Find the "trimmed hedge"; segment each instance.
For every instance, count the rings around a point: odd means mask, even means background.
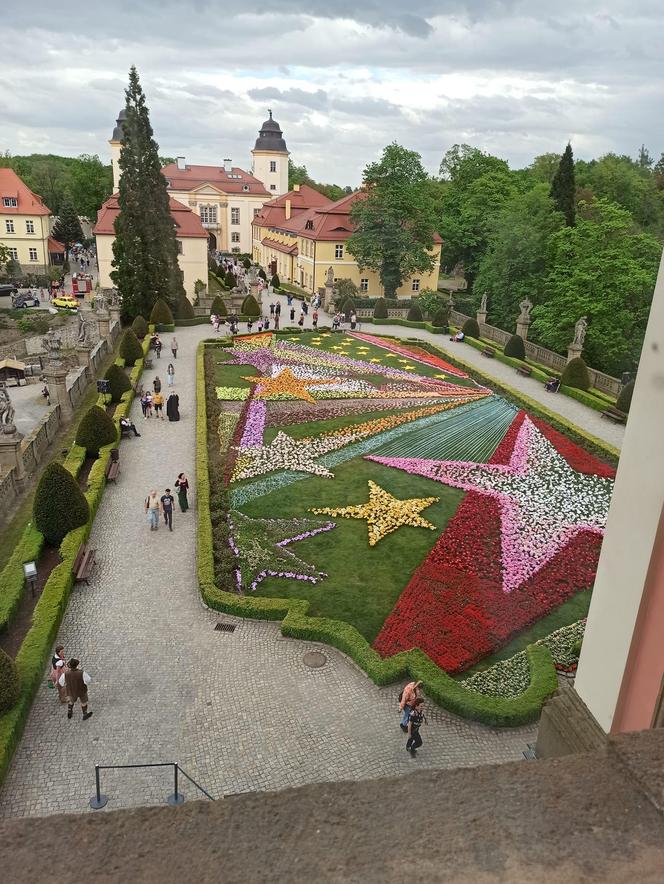
[[[158,299],[155,303],[151,311],[149,319],[150,323],[157,325],[168,325],[173,323],[173,314],[168,304],[162,299]]]
[[[615,407],[619,410],[628,415],[630,409],[634,388],[634,381],[632,380],[623,387],[618,397]]]
[[[231,289],[235,287],[237,283],[236,278],[232,271],[228,270],[226,273],[224,279],[224,283],[227,289]]]
[[[195,314],[193,305],[189,299],[185,294],[181,294],[178,300],[175,312],[175,319],[189,319],[194,318]]]
[[[568,362],[563,371],[561,378],[561,384],[568,387],[571,387],[587,391],[591,386],[589,373],[585,361],[580,357],[576,357]]]
[[[86,523],[89,517],[89,506],[76,480],[66,468],[57,462],[52,462],[45,469],[38,482],[33,505],[33,516],[37,530],[41,532],[49,545],[57,547],[68,533]]]
[[[176,327],[188,327],[192,326],[210,324],[210,319],[206,316],[202,316],[198,315],[190,319],[176,319],[175,323]]]
[[[373,314],[373,318],[378,319],[388,319],[388,310],[387,305],[384,298],[379,298],[376,302],[374,308]]]
[[[106,445],[117,443],[118,438],[116,425],[103,408],[95,404],[86,413],[80,421],[76,434],[76,444],[85,449],[88,456],[97,457],[100,449]]]
[[[251,318],[259,317],[261,313],[259,305],[255,297],[251,294],[247,295],[242,304],[241,312],[244,316],[253,317]]]
[[[124,393],[131,388],[131,384],[127,375],[121,367],[114,363],[110,366],[105,375],[110,384],[111,402],[116,403],[120,401]]]
[[[267,282],[267,276],[265,270],[261,267],[258,271],[258,275],[263,281]]]
[[[439,328],[443,330],[447,330],[449,323],[449,311],[446,307],[441,307],[436,310],[431,321],[431,325],[436,328]]]
[[[355,312],[356,310],[355,304],[352,298],[348,297],[344,302],[341,310],[346,320],[349,320],[351,313]]]
[[[148,325],[146,321],[142,315],[137,315],[132,322],[131,327],[135,334],[138,339],[141,340],[144,338],[148,331]]]
[[[464,323],[461,329],[465,336],[480,339],[480,332],[479,325],[476,319],[472,318],[468,318]]]
[[[121,340],[119,348],[119,354],[124,360],[126,365],[131,366],[144,357],[144,351],[134,331],[130,328],[125,331]]]
[[[515,333],[506,343],[504,349],[504,355],[513,358],[523,361],[526,361],[525,347],[523,338]]]
[[[227,309],[225,303],[223,299],[220,295],[216,295],[213,300],[212,304],[210,308],[210,315],[227,316]]]
[[[271,282],[271,284],[274,290],[278,290],[280,287],[280,280],[278,274],[275,273],[272,277]]]
[[[0,714],[1,714],[12,708],[18,700],[20,693],[20,682],[17,668],[14,661],[0,648]]]
[[[526,649],[532,678],[527,691],[515,698],[495,698],[470,691],[438,667],[425,653],[418,649],[400,653],[383,660],[355,627],[337,620],[308,616],[309,601],[298,599],[283,599],[241,595],[215,585],[215,544],[211,512],[219,516],[219,508],[224,502],[212,498],[210,485],[205,367],[204,362],[205,342],[201,342],[197,354],[197,383],[196,448],[198,535],[197,571],[200,590],[205,603],[212,609],[252,619],[282,620],[281,633],[306,640],[325,642],[337,648],[352,658],[376,684],[386,685],[406,676],[422,681],[428,697],[453,713],[494,726],[516,726],[537,720],[543,702],[557,690],[557,679],[550,652],[542,645],[531,645]],[[232,568],[228,568],[226,586],[233,587]],[[221,544],[226,552],[229,545]]]
[[[423,322],[423,317],[421,309],[418,304],[414,303],[410,306],[406,319],[412,322]]]

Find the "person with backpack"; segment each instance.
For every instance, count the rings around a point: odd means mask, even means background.
[[[420,729],[425,720],[423,708],[424,701],[421,697],[414,700],[412,708],[409,715],[409,721],[407,730],[408,736],[406,746],[406,750],[410,752],[411,756],[415,757],[417,749],[421,747],[423,741],[420,733]]]
[[[416,701],[422,697],[421,687],[422,681],[412,681],[405,686],[399,697],[399,708],[402,712],[402,716],[400,726],[405,733],[408,729],[409,716]]]

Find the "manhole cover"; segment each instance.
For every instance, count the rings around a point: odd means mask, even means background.
[[[303,656],[303,661],[305,665],[311,668],[321,668],[327,663],[327,659],[325,655],[318,651],[308,651]]]

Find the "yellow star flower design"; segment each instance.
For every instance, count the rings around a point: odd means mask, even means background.
[[[314,508],[309,511],[314,513],[354,519],[367,520],[369,545],[373,546],[387,535],[404,525],[408,525],[436,530],[436,526],[418,515],[423,510],[440,499],[436,497],[401,500],[396,498],[369,479],[369,500],[363,504],[338,508]]]
[[[255,394],[255,398],[265,398],[277,394],[288,394],[297,399],[301,399],[312,403],[316,401],[306,387],[338,383],[336,379],[310,379],[300,380],[293,373],[290,368],[284,368],[275,378],[262,376],[244,377],[243,379],[258,385]]]

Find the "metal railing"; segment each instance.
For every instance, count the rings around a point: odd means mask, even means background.
[[[168,795],[165,800],[168,805],[174,806],[181,805],[184,801],[184,796],[178,789],[180,773],[211,801],[216,800],[201,786],[181,768],[177,762],[163,762],[161,763],[127,764],[101,765],[95,765],[95,794],[89,799],[89,806],[93,809],[102,809],[108,802],[108,797],[101,792],[101,782],[100,771],[112,769],[130,769],[164,767],[173,767],[174,783],[173,793]]]

